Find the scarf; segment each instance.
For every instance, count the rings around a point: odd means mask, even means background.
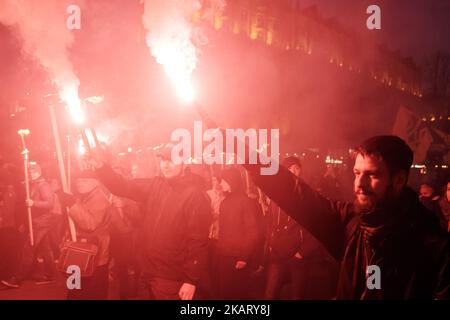
[[[350,238],[346,250],[344,257],[344,266],[348,271],[352,271],[352,276],[348,279],[350,287],[346,289],[351,291],[353,299],[374,299],[383,298],[383,290],[368,290],[366,283],[366,274],[367,266],[372,265],[376,265],[382,270],[381,285],[382,289],[384,283],[397,276],[399,272],[398,250],[401,250],[401,239],[405,239],[404,234],[410,230],[411,209],[416,201],[412,200],[417,197],[412,190],[406,189],[396,200],[386,204],[382,207],[376,208],[370,212],[359,214],[357,218],[357,228]],[[353,262],[352,266],[349,262]]]

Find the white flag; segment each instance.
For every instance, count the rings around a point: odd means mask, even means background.
[[[399,108],[399,109],[393,129],[393,134],[398,136],[404,140],[410,146],[414,153],[414,163],[418,164],[422,163],[426,158],[428,150],[433,142],[433,138],[430,132],[430,130],[418,116],[403,106]]]

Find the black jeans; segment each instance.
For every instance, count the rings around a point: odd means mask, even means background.
[[[55,215],[55,221],[54,226],[50,232],[49,236],[51,249],[55,257],[59,257],[60,255],[60,246],[62,242],[64,234],[65,223],[63,215]]]
[[[109,280],[109,264],[107,264],[102,266],[98,266],[91,277],[81,278],[81,289],[74,289],[68,291],[67,300],[105,300],[108,298]]]
[[[165,279],[156,277],[146,276],[144,274],[143,280],[148,291],[149,292],[149,296],[151,300],[180,300],[179,291],[183,283],[180,281]]]
[[[304,285],[304,276],[306,276],[305,264],[302,264],[300,260],[293,257],[289,259],[280,261],[271,260],[268,265],[267,268],[265,295],[265,299],[273,300],[281,298],[281,294],[283,287],[286,283],[289,283],[291,288],[288,298],[296,300],[301,298]]]
[[[219,270],[219,257],[217,247],[217,240],[209,239],[208,248],[208,269],[206,272],[204,281],[205,293],[204,292],[205,299],[217,299],[218,297],[219,278],[218,274]]]
[[[298,259],[293,257],[283,261],[270,261],[267,270],[267,277],[265,293],[265,299],[273,300],[283,298],[295,300],[307,299],[308,300],[314,300],[333,299],[336,287],[338,273],[337,264],[332,261],[319,259]],[[282,289],[285,284],[289,284],[290,290],[287,297],[281,297]]]
[[[53,277],[56,275],[56,268],[54,260],[55,260],[51,246],[50,235],[55,225],[55,219],[51,216],[44,217],[33,220],[34,242],[34,246],[31,246],[29,241],[26,242],[24,247],[21,268],[19,278],[25,279],[31,275],[36,264],[37,257],[41,257],[44,261],[44,272],[46,276]]]
[[[250,295],[249,291],[251,280],[251,273],[250,268],[248,264],[245,268],[237,270],[235,266],[238,259],[234,257],[219,256],[219,266],[218,274],[219,278],[218,285],[218,295],[219,299],[226,300],[243,300],[250,299],[251,295]]]
[[[133,235],[130,233],[119,233],[117,231],[111,234],[111,254],[115,264],[115,269],[119,282],[119,291],[120,299],[125,300],[129,298],[137,296],[137,292],[139,277],[139,267],[136,258]],[[129,272],[130,268],[135,272],[130,276]]]

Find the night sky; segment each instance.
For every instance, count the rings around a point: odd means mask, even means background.
[[[372,37],[379,43],[385,43],[392,50],[399,50],[403,56],[412,56],[418,61],[438,50],[450,51],[450,0],[433,0],[429,1],[417,0],[380,0],[376,1],[358,0],[341,0],[337,1],[323,0],[300,0],[300,6],[305,7],[312,5],[316,5],[319,11],[326,17],[335,18],[344,26],[364,36]],[[378,5],[381,10],[381,30],[367,30],[366,25],[366,20],[368,16],[365,9],[372,4]]]

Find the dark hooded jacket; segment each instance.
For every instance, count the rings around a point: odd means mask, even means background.
[[[258,252],[258,246],[263,235],[263,231],[259,222],[262,217],[257,202],[249,198],[243,190],[242,179],[239,171],[234,168],[223,170],[220,178],[224,180],[231,186],[231,192],[225,193],[225,198],[220,205],[218,250],[221,255],[229,257],[234,257],[238,260],[249,262],[255,257],[255,253]]]
[[[411,189],[405,189],[399,200],[387,208],[379,209],[364,215],[358,215],[352,203],[333,201],[323,197],[304,183],[300,182],[300,188],[296,188],[294,176],[286,169],[281,167],[276,175],[260,175],[258,166],[245,166],[251,173],[256,184],[288,214],[320,241],[325,247],[341,264],[341,268],[337,295],[338,299],[450,299],[450,257],[449,236],[439,226],[437,221],[420,203],[416,194]],[[368,289],[366,282],[367,265],[377,265],[381,271],[381,289]]]
[[[15,210],[16,206],[16,194],[12,185],[6,186],[0,186],[0,228],[15,228],[16,226]]]
[[[183,176],[167,179],[160,177],[136,181],[128,181],[105,165],[97,171],[97,175],[104,185],[115,195],[131,199],[142,204],[141,233],[140,238],[142,254],[141,259],[143,272],[152,277],[157,277],[165,279],[190,283],[196,285],[206,271],[208,235],[211,222],[211,215],[209,202],[206,194],[200,191],[195,182],[190,176]]]
[[[449,232],[450,232],[450,203],[447,198],[446,194],[444,194],[438,201],[433,211],[434,211],[439,220],[441,225],[443,229]]]
[[[268,213],[266,219],[268,228],[267,233],[268,247],[267,245],[268,253],[267,258],[274,261],[285,261],[293,257],[296,253],[300,253],[304,261],[310,261],[329,260],[329,253],[324,249],[323,245],[318,241],[306,230],[299,225],[297,221],[288,215],[273,201],[271,201]]]
[[[267,215],[267,234],[268,244],[267,246],[268,254],[267,258],[271,260],[280,261],[286,260],[292,258],[296,253],[301,251],[302,241],[302,230],[298,223],[294,219],[289,216],[275,203],[271,201],[268,214]]]
[[[55,195],[51,188],[50,184],[43,178],[39,178],[31,183],[30,196],[34,203],[32,209],[32,213],[33,219],[35,219],[45,215],[51,215],[55,200]]]
[[[30,186],[30,196],[34,203],[31,209],[33,225],[37,229],[49,231],[54,227],[58,217],[54,212],[55,203],[56,195],[52,190],[50,184],[42,177],[32,182]],[[46,232],[40,232],[36,234],[36,240],[34,241],[38,242],[39,240],[38,236],[42,235]]]
[[[321,243],[317,240],[306,230],[299,225],[297,221],[285,213],[277,204],[272,201],[267,216],[267,237],[268,243],[267,248],[268,252],[267,259],[281,262],[292,258],[296,253],[300,253],[303,259],[312,261],[325,260],[329,259],[329,255]]]

